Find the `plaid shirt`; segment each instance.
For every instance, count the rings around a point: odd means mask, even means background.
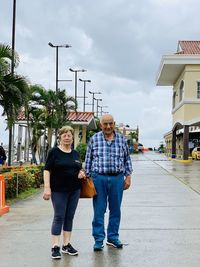
[[[91,176],[91,172],[96,172],[101,174],[112,173],[118,173],[123,172],[126,177],[132,173],[132,165],[129,153],[127,142],[125,138],[121,133],[115,132],[114,139],[111,141],[106,140],[102,131],[92,136],[88,145],[87,150],[85,162],[85,171],[87,176]]]

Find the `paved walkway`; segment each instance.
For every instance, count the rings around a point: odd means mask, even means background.
[[[64,255],[60,261],[52,260],[50,256],[50,248],[51,244],[50,233],[52,214],[51,202],[43,201],[40,193],[24,201],[21,201],[12,206],[10,212],[0,218],[0,266],[3,267],[58,267],[108,267],[112,266],[119,267],[200,267],[200,196],[198,192],[200,187],[200,162],[196,162],[184,164],[173,161],[166,161],[166,158],[162,155],[153,152],[133,157],[134,174],[133,177],[133,186],[124,195],[120,236],[125,245],[122,250],[117,250],[113,248],[105,247],[103,252],[93,253],[93,240],[91,236],[92,207],[91,200],[83,199],[80,200],[74,223],[74,228],[72,242],[75,247],[79,249],[79,255],[75,257]]]

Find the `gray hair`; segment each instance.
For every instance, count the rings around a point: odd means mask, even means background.
[[[101,125],[103,121],[106,117],[109,117],[113,119],[114,122],[114,119],[112,115],[110,114],[103,114],[105,115],[101,116],[100,121]]]

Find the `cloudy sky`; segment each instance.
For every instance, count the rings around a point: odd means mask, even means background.
[[[17,0],[16,27],[16,49],[20,56],[20,64],[16,72],[27,77],[32,84],[41,84],[47,89],[55,89],[55,49],[48,46],[49,41],[56,45],[69,44],[73,47],[59,49],[59,79],[72,79],[72,82],[60,82],[58,87],[66,89],[68,95],[74,95],[74,74],[67,69],[71,68],[85,68],[87,72],[79,74],[78,78],[91,79],[91,83],[87,85],[87,91],[101,91],[102,105],[109,107],[103,109],[113,115],[117,123],[127,124],[134,128],[139,127],[140,135],[140,142],[147,147],[157,147],[163,139],[163,134],[171,130],[171,103],[172,87],[156,87],[156,78],[162,55],[171,54],[176,52],[178,40],[199,40],[199,16],[200,4],[199,0],[108,0],[58,0]],[[12,0],[0,0],[0,43],[11,44],[12,20]],[[4,118],[0,118],[0,125],[1,132],[0,142],[7,143],[8,135]],[[83,84],[78,82],[78,95],[83,96]],[[87,94],[87,104],[92,102],[91,95]],[[80,98],[79,105],[81,111],[83,105]],[[87,105],[86,110],[91,112],[91,106]]]

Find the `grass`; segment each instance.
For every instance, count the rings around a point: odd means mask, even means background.
[[[37,193],[41,192],[42,188],[30,188],[26,190],[27,191],[21,192],[18,196],[18,197],[10,199],[6,199],[6,204],[9,205],[10,205],[20,200],[22,200],[26,199],[31,196]]]

